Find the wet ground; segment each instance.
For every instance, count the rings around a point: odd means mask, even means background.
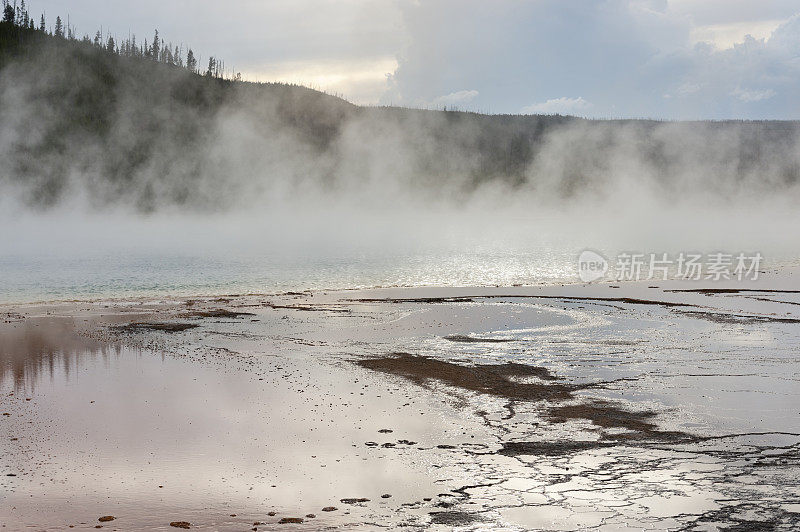
[[[114,530],[171,529],[391,529],[616,530],[626,528],[682,530],[733,529],[796,529],[800,524],[800,295],[786,287],[757,286],[751,291],[687,291],[685,286],[614,288],[607,286],[492,289],[409,289],[299,293],[165,301],[116,301],[4,307],[0,318],[0,523],[7,529],[105,528]]]

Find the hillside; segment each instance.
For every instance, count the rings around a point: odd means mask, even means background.
[[[168,205],[199,209],[226,209],[256,197],[368,188],[377,183],[391,183],[393,188],[438,198],[460,198],[491,182],[510,189],[561,198],[588,193],[601,193],[621,175],[647,183],[663,195],[680,194],[687,186],[721,195],[796,186],[800,172],[800,127],[794,122],[724,122],[666,123],[650,121],[595,121],[559,116],[484,115],[464,112],[362,107],[308,88],[282,84],[257,84],[200,75],[178,66],[108,52],[104,47],[55,37],[30,29],[0,22],[0,188],[35,207],[48,208],[78,193],[97,207],[118,203],[148,212]]]

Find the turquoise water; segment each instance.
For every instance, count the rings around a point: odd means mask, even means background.
[[[490,224],[474,218],[406,213],[382,216],[366,216],[340,211],[334,214],[301,212],[276,214],[208,215],[111,216],[102,214],[73,216],[68,213],[25,214],[0,224],[0,302],[16,302],[73,299],[229,294],[395,286],[466,286],[532,284],[576,279],[575,257],[591,238],[566,238],[540,225],[503,220]]]
[[[648,211],[632,215],[617,211],[588,209],[583,213],[539,215],[532,211],[516,216],[502,216],[491,210],[461,214],[412,212],[361,215],[346,211],[225,215],[124,216],[107,214],[74,215],[69,212],[6,214],[0,220],[0,303],[79,299],[183,296],[402,286],[471,286],[552,284],[578,281],[577,259],[583,249],[597,250],[611,260],[620,251],[649,253],[701,251],[762,252],[766,268],[800,258],[800,243],[786,229],[800,227],[800,219],[793,215],[776,225],[776,213],[764,212],[763,217],[732,215],[667,216]],[[779,224],[784,230],[765,230]]]
[[[341,250],[334,254],[323,256],[293,253],[289,254],[222,256],[137,252],[102,253],[78,257],[52,255],[7,256],[0,258],[0,271],[3,302],[179,295],[249,293],[267,293],[279,291],[314,289],[339,289],[384,286],[462,286],[532,284],[574,279],[574,255],[566,250],[558,254],[551,251],[451,251],[388,252],[384,250]]]

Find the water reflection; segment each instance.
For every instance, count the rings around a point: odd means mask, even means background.
[[[55,372],[61,370],[67,378],[77,365],[79,357],[85,356],[94,357],[100,355],[104,357],[113,354],[120,355],[120,345],[81,334],[74,318],[64,317],[42,317],[4,323],[0,328],[0,383],[5,383],[7,379],[13,381],[15,389],[34,390],[42,375],[48,375],[52,378]]]
[[[362,442],[409,440],[431,447],[461,436],[465,420],[440,418],[424,396],[401,398],[419,416],[388,420],[386,414],[397,411],[399,400],[364,375],[354,376],[351,369],[290,357],[265,357],[257,360],[233,353],[236,346],[212,335],[215,353],[198,345],[184,345],[174,353],[132,348],[106,341],[95,326],[92,337],[84,336],[84,321],[49,317],[2,324],[0,398],[3,413],[0,443],[0,521],[14,529],[96,524],[98,516],[115,515],[114,527],[123,531],[165,527],[172,521],[186,521],[219,530],[251,529],[255,521],[277,523],[280,518],[316,514],[308,529],[340,525],[344,519],[370,523],[410,517],[397,517],[400,504],[429,497],[447,489],[428,474],[427,463],[407,459],[413,448],[409,443],[377,451]],[[346,504],[341,498],[370,498],[371,504]],[[451,488],[469,482],[450,477]],[[445,450],[439,463],[454,461]],[[321,512],[332,505],[340,509],[334,512]],[[395,433],[380,433],[388,424]]]

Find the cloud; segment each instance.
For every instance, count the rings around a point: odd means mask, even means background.
[[[777,94],[773,89],[759,90],[750,90],[737,88],[732,94],[740,100],[744,102],[757,102],[771,98]]]
[[[391,56],[382,58],[358,60],[305,61],[271,62],[250,71],[246,79],[250,81],[294,83],[323,90],[330,93],[340,95],[354,103],[366,105],[376,104],[386,85],[386,76],[397,68],[396,60]]]
[[[521,111],[524,114],[575,114],[579,112],[587,110],[592,107],[591,103],[581,97],[575,98],[562,97],[555,99],[550,99],[545,102],[524,107]]]
[[[701,2],[650,0],[540,0],[536,2],[463,0],[434,0],[399,3],[408,43],[398,55],[398,67],[388,78],[389,85],[380,102],[414,106],[469,87],[477,93],[469,105],[496,113],[578,113],[591,117],[645,117],[675,119],[800,119],[800,15],[796,2],[779,2],[761,15],[750,3],[713,1],[707,6]],[[746,35],[732,46],[697,41],[698,21],[704,25],[737,24],[738,32],[753,28],[775,28],[758,32],[759,38]]]
[[[434,107],[451,106],[462,106],[474,100],[479,94],[479,92],[475,90],[460,90],[462,91],[453,92],[449,94],[435,98],[432,102]]]
[[[465,105],[488,112],[513,113],[555,97],[580,95],[593,106],[583,111],[588,115],[670,118],[800,118],[800,6],[796,0],[552,0],[524,2],[517,0],[307,0],[256,2],[249,0],[177,2],[146,0],[130,4],[98,0],[72,0],[69,7],[70,20],[80,35],[101,29],[123,37],[134,31],[140,41],[151,38],[155,28],[176,44],[189,43],[204,63],[212,53],[251,79],[299,80],[349,97],[359,102],[421,106]],[[67,13],[61,0],[31,0],[28,4],[35,15],[46,11],[48,24]]]
[[[749,23],[773,19],[786,19],[798,12],[797,0],[770,0],[766,2],[755,2],[751,0],[669,0],[669,11],[682,16],[690,17],[698,26],[706,26],[739,23]]]
[[[737,44],[743,42],[746,38],[749,35],[758,39],[766,39],[786,20],[781,19],[777,20],[749,21],[726,24],[719,24],[695,27],[692,31],[691,38],[693,42],[707,42],[712,44],[715,48],[722,49],[732,48]]]
[[[688,28],[667,18],[662,12],[652,9],[653,2],[632,4],[623,0],[588,2],[573,0],[541,0],[536,2],[463,0],[435,0],[428,2],[402,4],[403,23],[408,35],[408,46],[398,55],[398,68],[389,79],[390,85],[382,101],[409,105],[468,87],[479,92],[472,104],[492,112],[516,112],[535,101],[544,101],[553,95],[581,93],[603,115],[609,115],[608,109],[620,96],[620,88],[637,86],[637,73],[661,50],[671,50],[676,47],[669,43],[688,41]]]

